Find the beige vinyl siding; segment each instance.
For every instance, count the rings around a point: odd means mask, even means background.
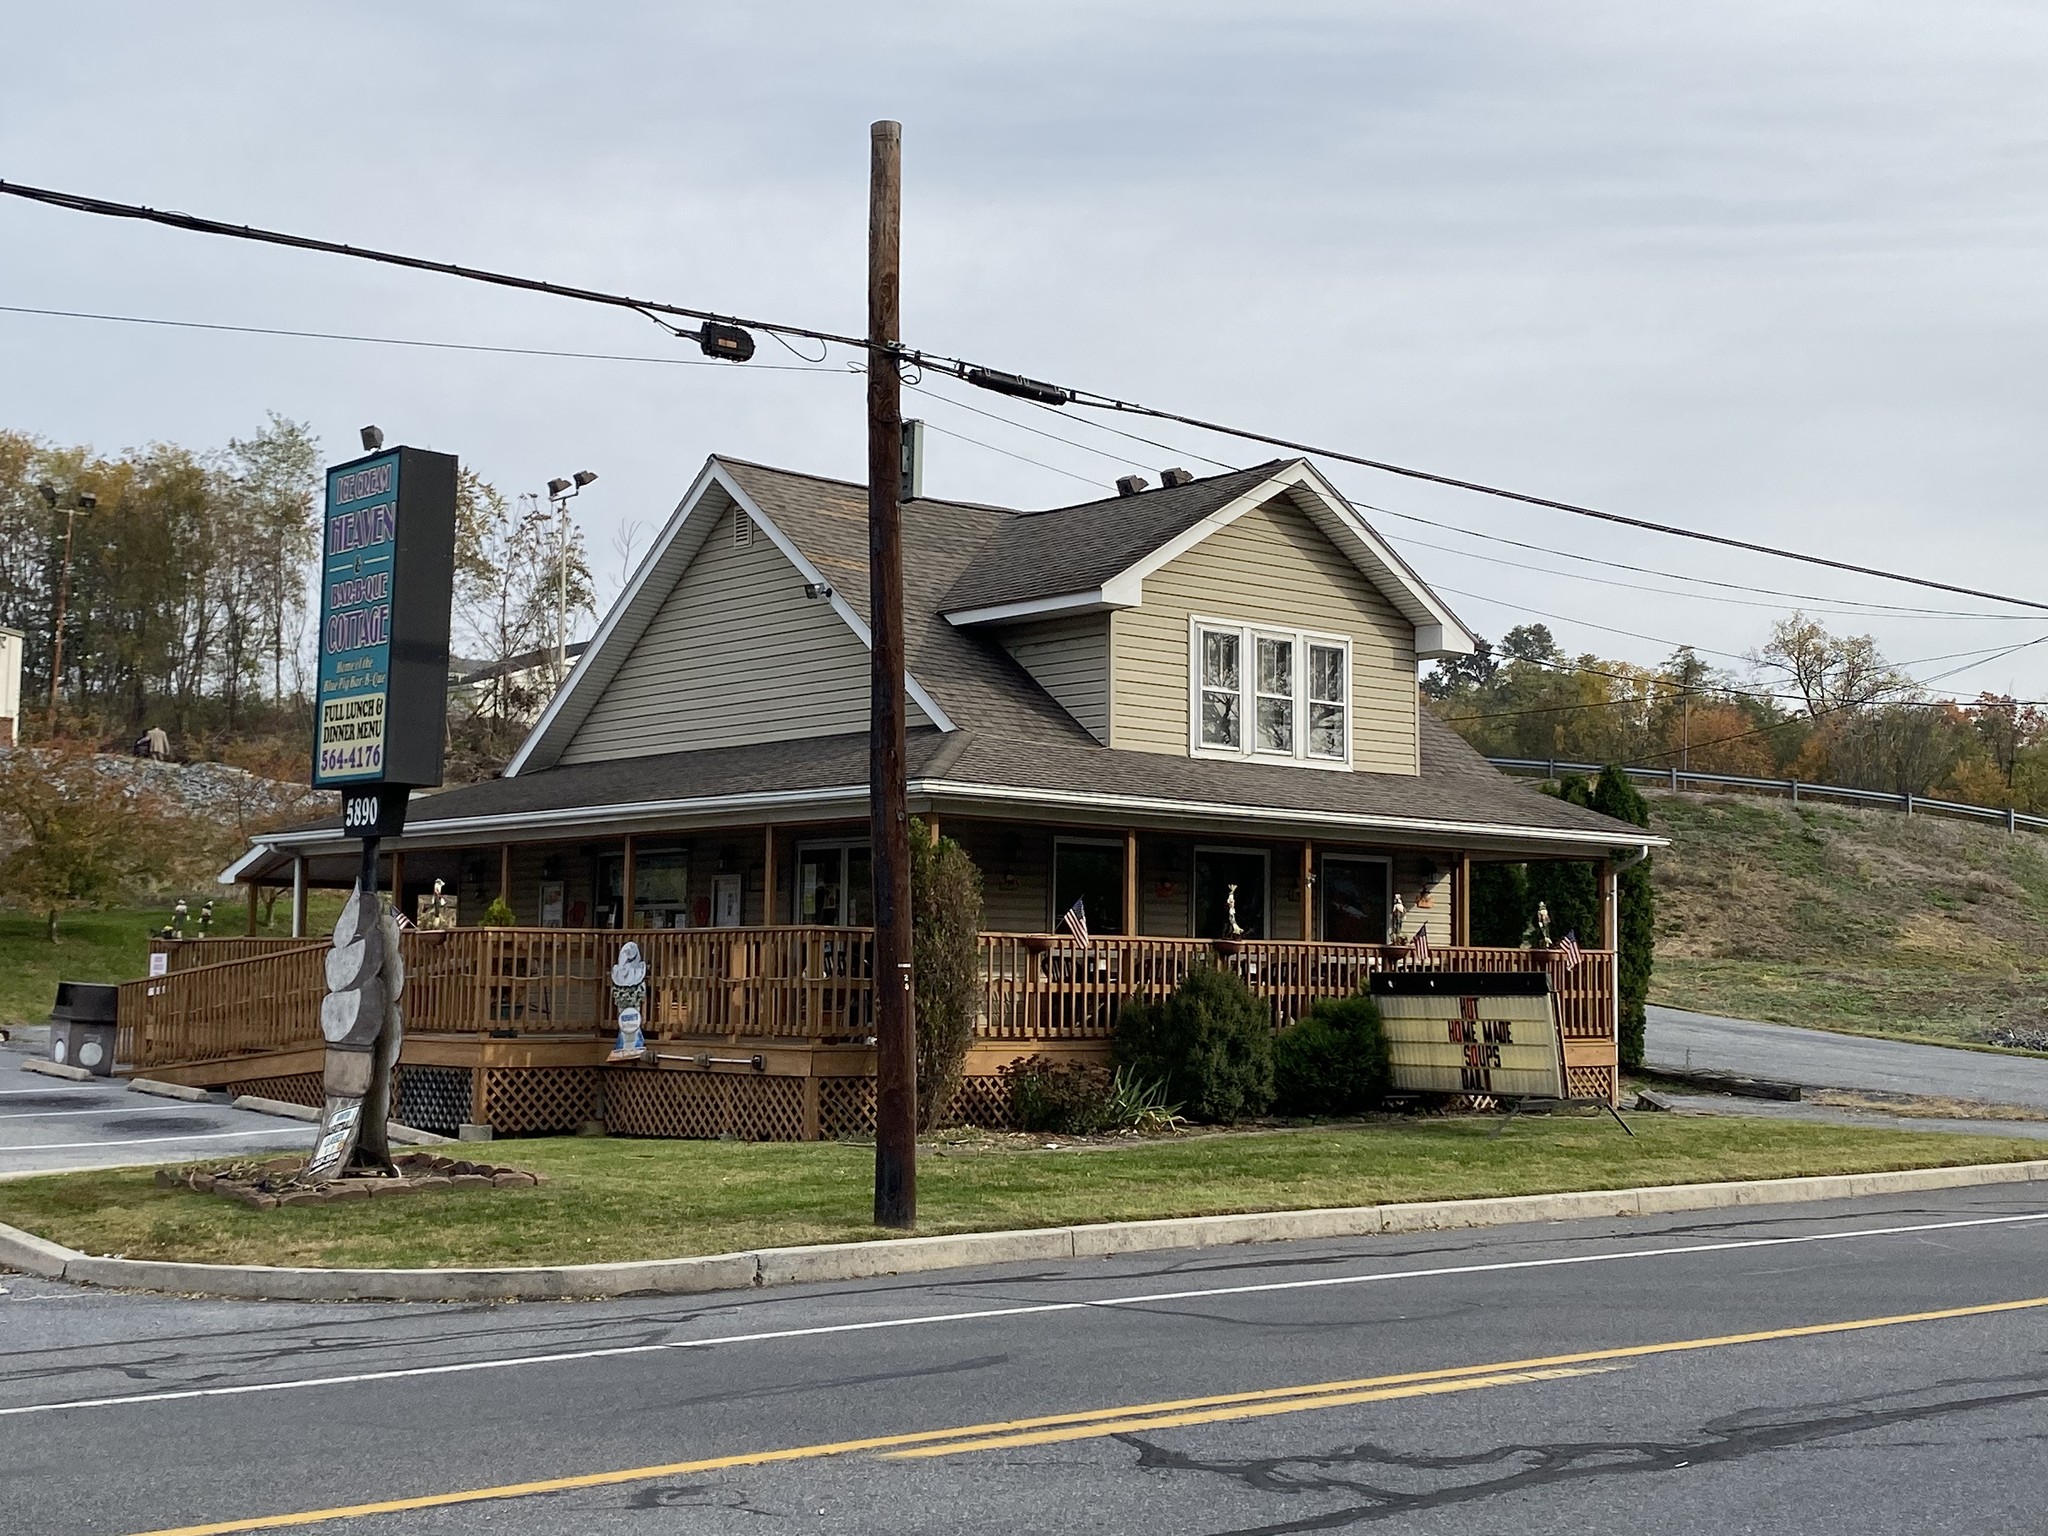
[[[983,931],[1040,933],[1050,930],[1052,832],[1048,827],[941,819],[941,833],[959,842],[983,874],[983,926]]]
[[[1002,631],[997,638],[1007,651],[1080,725],[1101,743],[1110,744],[1110,681],[1109,614],[1076,615]]]
[[[802,575],[759,529],[745,548],[733,547],[733,511],[727,511],[561,754],[562,764],[860,732],[868,727],[870,662],[867,650],[828,601],[805,598]],[[913,726],[930,723],[913,702],[908,717]]]
[[[1306,517],[1283,498],[1246,514],[1145,580],[1142,606],[1114,613],[1111,630],[1113,659],[1112,741],[1117,748],[1184,755],[1189,754],[1189,620],[1192,615],[1350,636],[1353,767],[1359,771],[1419,773],[1416,665],[1413,627]]]

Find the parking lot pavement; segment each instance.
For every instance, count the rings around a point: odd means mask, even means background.
[[[122,1079],[67,1080],[22,1071],[24,1061],[45,1056],[41,1040],[31,1036],[0,1045],[0,1178],[71,1169],[189,1161],[209,1157],[300,1150],[310,1145],[315,1125],[229,1108],[225,1103],[183,1101],[132,1092]]]

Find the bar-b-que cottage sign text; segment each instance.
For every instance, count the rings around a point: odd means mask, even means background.
[[[429,786],[440,783],[457,460],[448,455],[401,447],[329,469],[322,551],[321,614],[313,783],[324,788],[382,784]]]

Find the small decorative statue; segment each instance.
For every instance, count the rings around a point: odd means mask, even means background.
[[[1234,883],[1228,885],[1226,893],[1226,920],[1229,938],[1240,938],[1244,932],[1238,920],[1236,899],[1238,886]]]
[[[1407,912],[1399,892],[1393,896],[1391,915],[1392,934],[1395,941],[1400,941],[1404,935]]]
[[[1535,915],[1535,924],[1538,932],[1541,948],[1551,948],[1549,931],[1550,917],[1546,903],[1539,901]]]
[[[185,935],[185,926],[189,916],[189,909],[184,897],[179,897],[173,908],[171,927],[171,936],[182,939]]]
[[[435,878],[431,894],[421,899],[420,910],[416,926],[421,930],[432,931],[450,930],[455,926],[455,905],[445,894],[445,881],[441,878]]]
[[[646,1050],[643,1026],[647,968],[636,942],[628,941],[622,945],[617,962],[610,972],[612,996],[618,1019],[617,1041],[608,1058],[612,1063],[642,1059]]]
[[[214,903],[210,898],[203,902],[198,921],[198,932],[201,937],[209,936],[212,925],[214,913]]]

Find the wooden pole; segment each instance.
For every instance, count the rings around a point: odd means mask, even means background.
[[[911,962],[911,904],[905,768],[905,652],[900,492],[901,460],[900,378],[894,344],[899,340],[901,126],[890,120],[872,124],[867,378],[871,653],[870,784],[874,936],[873,980],[877,1062],[876,1145],[874,1219],[876,1226],[907,1230],[916,1224],[916,1074]]]
[[[1300,865],[1300,938],[1304,941],[1312,941],[1316,936],[1314,894],[1314,846],[1312,841],[1305,840],[1301,846]]]
[[[499,896],[509,908],[511,904],[513,881],[512,870],[513,852],[511,844],[502,844],[500,851],[499,884]]]
[[[254,881],[245,882],[247,915],[246,926],[246,936],[254,937],[257,933],[258,917],[258,895],[257,886]]]
[[[1456,859],[1452,939],[1453,945],[1468,946],[1472,943],[1470,903],[1473,865],[1469,854],[1459,854]]]
[[[1122,933],[1126,936],[1137,936],[1140,928],[1139,844],[1137,832],[1127,829],[1124,840],[1124,860],[1122,904]]]
[[[925,818],[928,840],[931,847],[936,848],[940,843],[942,834],[939,815],[936,810],[927,810]]]
[[[636,884],[636,856],[635,839],[630,833],[623,837],[623,863],[621,893],[621,909],[619,927],[623,930],[632,928],[635,910]]]
[[[762,884],[762,923],[763,927],[775,925],[777,912],[777,859],[775,829],[772,823],[764,826],[763,833],[764,872]]]
[[[391,897],[394,910],[402,915],[406,915],[404,890],[405,874],[405,855],[401,850],[391,854]]]

